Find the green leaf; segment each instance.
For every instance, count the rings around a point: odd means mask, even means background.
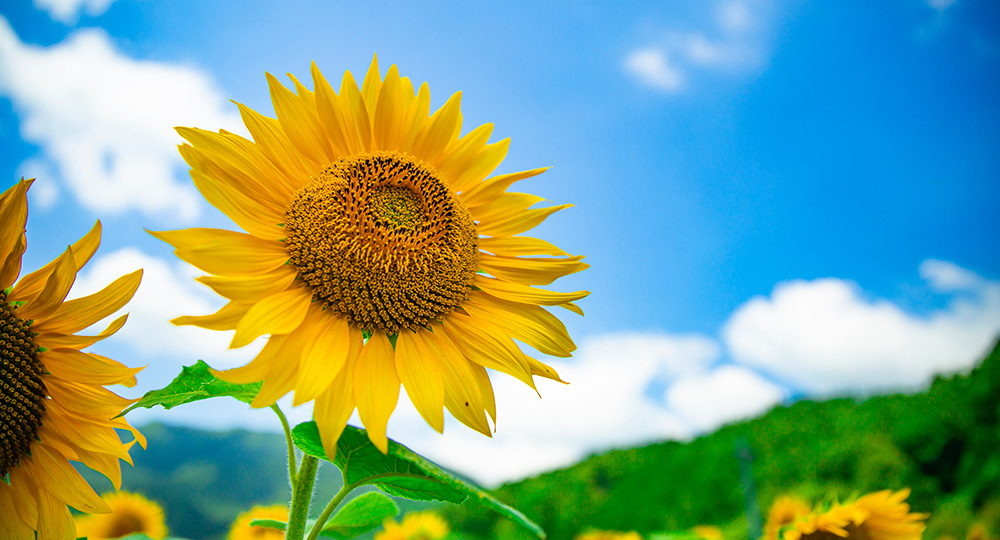
[[[321,530],[320,535],[338,540],[348,540],[359,536],[381,525],[384,520],[394,517],[398,514],[399,510],[394,501],[384,494],[377,492],[370,492],[361,495],[345,504]]]
[[[250,527],[260,527],[264,528],[281,530],[285,530],[286,526],[286,523],[277,520],[269,519],[257,519],[250,522]]]
[[[172,408],[179,405],[216,397],[232,397],[249,404],[259,391],[261,387],[260,383],[242,384],[229,383],[218,379],[210,373],[209,366],[201,359],[195,365],[182,368],[182,372],[172,382],[162,389],[147,392],[140,400],[117,416],[122,416],[137,408],[150,408],[159,405],[166,409]]]
[[[447,472],[432,462],[395,441],[389,440],[388,455],[383,455],[369,440],[364,430],[347,425],[337,444],[337,453],[332,462],[341,470],[348,485],[373,485],[388,494],[415,500],[438,500],[459,504],[470,498],[480,502],[541,539],[545,538],[544,531],[520,512],[502,503],[480,488]],[[292,433],[294,443],[304,453],[320,459],[331,461],[324,453],[316,422],[306,422],[296,426]]]

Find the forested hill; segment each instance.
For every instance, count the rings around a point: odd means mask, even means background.
[[[910,502],[916,511],[933,513],[925,538],[934,539],[946,533],[960,539],[975,518],[997,532],[1000,522],[1000,345],[969,375],[935,379],[928,392],[912,395],[894,395],[855,400],[802,401],[775,409],[757,419],[734,424],[687,443],[667,442],[593,456],[574,466],[501,487],[497,492],[499,498],[514,505],[544,527],[551,540],[570,539],[587,528],[647,533],[683,529],[700,524],[721,525],[728,538],[745,536],[744,501],[735,454],[737,440],[746,440],[753,455],[753,476],[763,514],[776,496],[790,492],[813,498],[911,486]],[[518,532],[492,515],[467,506],[451,508],[446,514],[458,529],[481,538],[518,538]]]

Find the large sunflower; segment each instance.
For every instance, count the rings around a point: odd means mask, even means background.
[[[767,519],[763,533],[763,540],[778,540],[781,529],[802,517],[809,515],[811,511],[810,505],[806,502],[798,497],[785,495],[778,498],[773,502],[769,510]]]
[[[137,493],[131,493],[122,491],[103,494],[102,499],[110,509],[110,513],[85,515],[76,517],[76,537],[85,537],[89,540],[111,540],[134,534],[142,534],[154,540],[160,540],[167,537],[168,531],[162,506]]]
[[[782,540],[919,540],[925,528],[924,522],[928,515],[911,512],[909,505],[904,502],[910,491],[905,489],[895,492],[888,490],[867,494],[850,503],[845,504],[835,503],[828,509],[816,509],[807,516],[801,517],[786,527],[782,535]]]
[[[0,399],[0,516],[5,538],[32,540],[59,540],[74,538],[75,525],[67,505],[90,514],[110,511],[69,462],[78,461],[108,477],[117,490],[121,482],[119,459],[132,463],[128,451],[131,444],[123,444],[115,429],[129,430],[144,447],[145,439],[122,418],[112,418],[131,402],[105,389],[104,385],[121,384],[133,387],[138,369],[130,369],[113,360],[80,350],[115,333],[125,322],[124,315],[95,337],[73,335],[117,311],[131,298],[140,282],[141,270],[120,278],[101,291],[86,297],[64,301],[81,267],[92,257],[100,241],[101,223],[49,264],[14,283],[20,273],[21,257],[25,249],[26,193],[32,181],[21,181],[0,195]]]
[[[449,527],[446,521],[434,512],[430,511],[408,512],[400,523],[388,518],[383,524],[383,530],[374,535],[374,540],[441,540],[447,537],[449,533]]]
[[[534,288],[589,266],[544,240],[519,236],[567,205],[531,209],[542,197],[505,191],[515,182],[543,173],[538,169],[487,178],[505,157],[509,140],[488,144],[493,125],[485,124],[461,137],[460,93],[430,115],[427,84],[418,90],[392,66],[382,80],[375,60],[360,89],[348,71],[337,94],[314,64],[312,92],[293,77],[295,94],[267,75],[277,120],[238,105],[253,142],[230,132],[177,128],[189,143],[179,147],[199,191],[247,233],[213,229],[193,229],[152,233],[176,248],[176,255],[208,273],[200,281],[231,301],[214,315],[180,317],[173,322],[235,332],[231,347],[242,347],[265,333],[271,337],[256,358],[244,367],[218,373],[222,379],[237,383],[264,381],[253,406],[264,407],[293,390],[295,405],[315,400],[314,413],[329,455],[355,406],[374,444],[386,452],[386,425],[397,403],[400,383],[424,419],[439,432],[443,430],[443,406],[463,423],[489,436],[490,430],[484,411],[496,422],[494,395],[485,367],[504,372],[534,387],[533,375],[560,380],[553,369],[521,352],[512,337],[550,355],[567,357],[576,349],[563,324],[542,306],[561,306],[582,314],[574,303],[588,292],[560,293]]]

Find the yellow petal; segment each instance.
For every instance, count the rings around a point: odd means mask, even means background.
[[[55,260],[53,270],[46,280],[45,284],[33,301],[20,307],[17,315],[23,319],[38,320],[46,317],[58,309],[68,293],[75,280],[77,269],[72,252],[72,248],[67,248],[67,250]]]
[[[457,139],[461,124],[461,115],[460,110],[461,92],[455,92],[439,110],[434,113],[421,131],[416,137],[413,146],[413,152],[415,156],[424,161],[433,164],[437,163],[439,155],[451,144]]]
[[[302,322],[312,301],[311,295],[306,289],[297,288],[269,296],[259,301],[250,308],[238,324],[230,348],[239,348],[248,344],[263,334],[279,335],[289,333],[296,329]]]
[[[103,331],[100,334],[93,336],[68,335],[60,333],[41,333],[35,337],[35,341],[36,345],[50,349],[58,349],[62,348],[75,349],[80,349],[85,348],[116,333],[124,324],[127,319],[127,315],[123,315],[116,319]]]
[[[59,259],[56,259],[34,272],[23,277],[17,284],[16,288],[8,298],[9,301],[28,302],[34,300],[41,291]],[[98,220],[88,233],[70,247],[72,252],[77,271],[81,269],[90,259],[100,244],[102,226]]]
[[[355,366],[363,345],[363,337],[361,331],[355,328],[349,328],[349,336],[350,347],[347,359],[343,367],[325,391],[317,397],[314,406],[314,413],[325,452],[332,460],[336,452],[336,444],[345,427],[347,422],[355,408],[355,402],[353,386]]]
[[[489,425],[483,413],[485,407],[477,376],[472,365],[438,325],[439,332],[425,332],[422,337],[432,347],[440,360],[445,390],[445,405],[455,418],[471,428],[489,437],[491,433]]]
[[[513,237],[483,237],[478,240],[480,250],[486,251],[497,255],[511,257],[516,256],[533,255],[568,256],[570,255],[549,242],[536,238],[515,236]]]
[[[253,304],[250,302],[243,302],[231,301],[215,313],[201,316],[181,316],[171,320],[172,324],[179,326],[189,325],[196,326],[212,330],[217,330],[222,331],[235,329],[239,322]]]
[[[428,121],[430,102],[429,89],[427,84],[423,83],[420,87],[417,94],[413,100],[409,103],[402,126],[405,130],[404,135],[400,142],[400,150],[405,151],[412,154],[414,144],[419,133],[421,133]]]
[[[271,406],[279,399],[293,390],[297,378],[299,361],[303,350],[308,341],[308,335],[300,332],[289,335],[275,355],[281,362],[270,362],[270,369],[264,378],[261,389],[251,403],[251,407],[258,408]]]
[[[589,291],[578,291],[570,293],[562,293],[538,289],[525,285],[507,282],[477,274],[474,279],[474,286],[495,297],[514,302],[539,305],[559,305],[581,299],[589,295]]]
[[[456,141],[447,148],[442,155],[441,161],[436,166],[438,170],[450,183],[459,177],[465,170],[474,165],[477,159],[484,149],[494,128],[491,122],[478,127]]]
[[[378,95],[377,105],[374,112],[373,126],[374,144],[374,149],[397,150],[400,144],[401,135],[405,135],[401,129],[403,116],[405,112],[402,96],[402,86],[397,67],[393,64],[386,75],[385,80]]]
[[[91,513],[103,513],[110,512],[110,508],[106,505],[68,461],[53,453],[43,444],[33,444],[32,449],[32,457],[36,465],[34,469],[39,483],[50,489],[50,493],[66,503],[81,511]]]
[[[489,376],[484,367],[470,362],[469,365],[475,377],[475,380],[480,391],[482,401],[486,411],[490,416],[493,421],[495,427],[497,418],[497,414],[495,397]]]
[[[398,401],[400,381],[396,371],[393,348],[387,337],[380,332],[376,332],[369,339],[361,351],[355,366],[353,386],[359,416],[365,427],[370,440],[383,453],[387,453],[388,443],[386,432],[388,421]]]
[[[3,193],[0,206],[0,257],[6,258],[18,241],[24,234],[28,209],[26,193],[31,182],[22,180]]]
[[[243,121],[261,152],[273,165],[295,184],[303,185],[316,170],[304,160],[305,158],[299,154],[282,129],[278,120],[267,117],[237,102],[239,110]]]
[[[330,151],[326,142],[325,134],[316,117],[312,115],[290,90],[285,87],[272,75],[268,73],[266,75],[269,86],[271,99],[274,106],[276,115],[283,131],[298,151],[310,161],[306,164],[316,171],[330,159]]]
[[[477,230],[480,235],[500,237],[520,234],[540,224],[552,214],[556,212],[574,206],[571,204],[566,204],[549,207],[532,209],[521,212],[505,219],[487,222],[480,222],[477,226]]]
[[[518,181],[539,175],[548,170],[548,167],[496,176],[488,179],[462,192],[460,197],[468,208],[471,208],[487,204],[499,197],[514,183]]]
[[[343,77],[339,95],[341,107],[353,121],[362,151],[367,151],[371,149],[372,140],[371,121],[370,111],[350,72],[345,72]],[[371,101],[371,106],[375,107],[375,102]]]
[[[91,385],[103,386],[119,384],[132,388],[136,383],[135,374],[144,368],[128,368],[117,362],[102,356],[90,353],[84,353],[74,349],[53,349],[41,353],[44,364],[53,377],[68,381]]]
[[[412,403],[428,424],[439,433],[443,431],[444,425],[443,413],[444,397],[444,385],[441,370],[436,351],[430,348],[421,335],[423,330],[415,332],[404,330],[398,335],[395,352],[396,371]]]
[[[285,237],[284,230],[278,225],[283,219],[283,215],[271,211],[258,204],[251,198],[236,190],[216,183],[200,172],[192,170],[191,176],[196,188],[205,198],[208,202],[221,211],[237,225],[247,232],[259,238],[267,240],[275,240]]]
[[[461,171],[462,172],[452,179],[452,186],[457,191],[463,191],[472,188],[479,184],[500,165],[507,155],[511,139],[507,138],[496,143],[487,145],[477,156],[470,166]]]
[[[382,87],[382,82],[376,54],[373,58],[362,84],[361,94],[370,112],[375,114],[376,110],[373,108],[377,102],[381,87]]]
[[[71,513],[63,501],[54,497],[42,495],[38,501],[37,539],[64,539],[75,538],[75,527]],[[102,510],[106,512],[110,510]]]
[[[482,223],[496,222],[509,219],[516,216],[520,216],[533,205],[544,200],[544,198],[532,194],[522,193],[505,193],[488,204],[477,207],[470,212],[475,220]]]
[[[539,306],[515,303],[494,298],[481,291],[472,291],[468,300],[463,304],[463,308],[471,314],[489,319],[509,333],[513,338],[521,341],[548,355],[560,357],[569,357],[576,348],[565,327],[558,318]]]
[[[289,265],[283,265],[275,270],[264,274],[245,277],[241,276],[202,276],[195,279],[199,282],[205,284],[218,294],[228,299],[243,302],[255,302],[265,297],[285,291],[293,284],[297,275],[296,271]]]
[[[7,256],[0,265],[0,290],[4,290],[13,285],[19,274],[21,269],[22,257],[26,247],[26,243],[25,234],[19,235]]]
[[[288,252],[283,243],[276,241],[267,241],[247,234],[218,229],[195,228],[173,231],[148,231],[151,235],[174,246],[178,257],[209,273],[232,276],[262,274],[275,270],[288,262]]]
[[[37,332],[71,334],[84,329],[117,311],[131,299],[140,283],[143,271],[140,269],[117,279],[105,288],[98,292],[88,296],[64,302],[50,317],[36,323]]]
[[[278,355],[289,337],[288,335],[280,335],[269,338],[263,348],[252,361],[242,367],[226,370],[209,370],[214,376],[224,381],[236,384],[248,384],[263,381],[276,364],[280,366],[287,359],[279,359]]]
[[[575,256],[564,258],[542,258],[504,257],[481,253],[479,263],[482,270],[497,278],[515,282],[526,285],[548,285],[558,278],[581,271],[589,267],[589,264],[581,262],[582,256]]]
[[[454,312],[443,320],[443,325],[447,335],[458,347],[469,360],[482,366],[511,375],[534,389],[535,385],[531,377],[530,367],[525,356],[502,330],[482,317],[471,317]]]
[[[343,155],[353,154],[361,151],[361,145],[353,121],[342,107],[339,99],[332,87],[313,61],[311,68],[316,96],[317,114],[331,142],[334,152]]]
[[[349,327],[345,318],[335,315],[328,310],[322,312],[319,307],[313,307],[305,324],[312,324],[311,329],[304,327],[304,331],[310,333],[311,339],[304,349],[300,361],[298,381],[296,385],[293,407],[314,399],[328,387],[343,367],[351,347]]]

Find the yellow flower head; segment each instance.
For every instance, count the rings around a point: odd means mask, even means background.
[[[227,536],[227,540],[283,540],[285,536],[283,531],[275,529],[253,526],[249,525],[255,520],[269,519],[284,522],[288,522],[289,512],[287,507],[282,505],[267,506],[256,506],[238,516],[234,522]]]
[[[811,508],[808,503],[794,496],[783,496],[776,499],[772,504],[769,510],[767,519],[763,533],[763,540],[778,540],[779,534],[782,528],[794,522],[798,519],[810,514]]]
[[[488,177],[506,155],[509,140],[488,144],[493,125],[485,124],[461,137],[460,93],[431,115],[427,84],[418,89],[392,65],[383,79],[374,60],[360,89],[348,71],[337,93],[314,64],[312,91],[293,78],[294,92],[267,75],[276,120],[238,105],[253,142],[233,133],[177,128],[188,142],[180,148],[195,184],[208,201],[229,216],[246,233],[214,229],[193,229],[152,233],[176,248],[175,254],[211,275],[198,278],[230,302],[214,315],[180,317],[173,322],[235,332],[231,347],[243,347],[265,333],[271,336],[255,360],[243,367],[216,374],[231,383],[264,382],[252,406],[264,408],[293,390],[295,405],[315,400],[314,413],[327,454],[333,455],[336,442],[355,406],[372,442],[386,453],[386,425],[398,402],[400,384],[425,420],[440,433],[444,427],[443,407],[465,424],[489,437],[487,414],[496,422],[494,394],[485,367],[504,372],[534,387],[533,375],[560,381],[554,369],[522,353],[513,338],[549,355],[568,357],[576,349],[563,324],[543,306],[559,306],[583,314],[574,303],[588,292],[558,293],[536,288],[589,266],[544,240],[520,236],[566,205],[532,208],[542,197],[506,191],[514,182],[539,175],[545,168]]]
[[[100,237],[100,223],[48,265],[17,280],[26,243],[27,191],[33,180],[22,180],[0,195],[0,395],[5,403],[0,409],[0,520],[7,538],[33,538],[61,540],[74,538],[75,526],[67,505],[88,513],[109,512],[108,505],[97,496],[69,461],[79,462],[106,475],[117,490],[121,482],[119,458],[131,463],[128,444],[123,444],[115,429],[128,430],[145,447],[145,439],[122,418],[111,419],[132,402],[103,388],[114,384],[134,386],[136,369],[130,369],[113,360],[80,350],[116,332],[126,322],[123,315],[97,336],[74,335],[118,310],[132,297],[140,281],[141,270],[120,278],[98,293],[65,302],[78,271],[96,251]]]
[[[709,525],[697,525],[691,529],[691,532],[703,540],[722,540],[723,536],[721,530],[717,527]]]
[[[642,540],[641,535],[634,531],[627,532],[609,531],[595,531],[597,530],[584,533],[577,536],[575,540]]]
[[[447,522],[436,513],[429,511],[410,512],[405,515],[402,521],[398,523],[393,520],[386,520],[383,525],[383,530],[375,534],[374,540],[440,540],[448,536],[449,530]]]
[[[845,504],[835,503],[827,510],[817,510],[792,524],[783,534],[783,540],[836,540],[840,538],[851,540],[919,540],[925,528],[924,521],[928,515],[910,512],[910,506],[904,502],[910,491],[905,489],[897,492],[887,490],[868,494],[851,503]]]
[[[110,513],[85,515],[76,517],[76,537],[86,537],[90,540],[108,540],[141,533],[155,540],[166,538],[168,532],[162,507],[139,494],[121,491],[104,494],[102,498],[110,509]]]

